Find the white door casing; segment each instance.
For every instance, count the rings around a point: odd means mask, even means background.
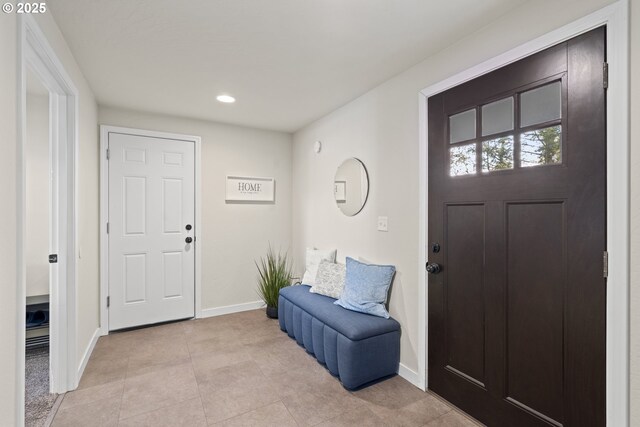
[[[113,330],[179,319],[195,317],[195,258],[196,242],[188,243],[184,240],[188,237],[195,239],[195,142],[115,132],[108,132],[109,159],[108,164],[108,206],[109,228],[108,241],[109,313],[109,330]],[[191,230],[186,229],[188,224],[192,226]]]

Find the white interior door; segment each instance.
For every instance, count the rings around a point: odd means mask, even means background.
[[[195,238],[195,194],[194,187],[195,157],[194,142],[110,132],[109,141],[109,329],[113,330],[185,318],[194,317],[195,261],[195,242],[188,241]]]

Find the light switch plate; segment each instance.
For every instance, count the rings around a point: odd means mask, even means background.
[[[378,217],[377,226],[377,230],[379,231],[388,232],[388,217],[384,216],[380,216]]]

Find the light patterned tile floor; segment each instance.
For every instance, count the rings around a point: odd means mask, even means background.
[[[321,365],[279,329],[277,320],[267,319],[263,309],[217,317],[180,322],[119,333],[100,338],[87,366],[78,390],[66,394],[53,422],[54,426],[303,426],[446,426],[469,427],[479,425],[435,395],[423,392],[397,376],[355,392],[348,391]]]

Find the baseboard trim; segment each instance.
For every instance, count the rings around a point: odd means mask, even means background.
[[[424,383],[421,379],[420,375],[416,372],[400,362],[399,366],[398,375],[400,376],[421,390],[426,391]]]
[[[265,306],[263,301],[259,300],[260,301],[255,301],[246,303],[231,305],[219,307],[204,309],[201,312],[199,318],[204,318],[217,316],[247,311],[263,308]]]
[[[89,344],[83,356],[79,368],[78,366],[77,376],[76,378],[77,380],[76,388],[79,384],[87,364],[98,340],[101,335],[101,328],[96,328]]]

